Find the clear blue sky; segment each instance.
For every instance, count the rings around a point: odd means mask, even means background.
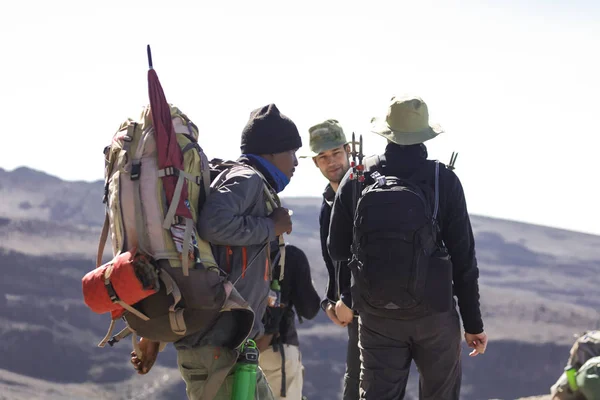
[[[210,157],[237,157],[240,133],[251,110],[272,101],[296,122],[306,141],[308,126],[327,118],[337,118],[348,132],[364,133],[366,153],[382,152],[385,142],[367,131],[371,117],[383,115],[390,96],[406,92],[418,93],[429,105],[432,122],[439,122],[447,132],[429,143],[431,157],[447,162],[452,151],[460,151],[456,171],[463,182],[470,212],[600,234],[600,221],[597,158],[600,148],[598,119],[600,84],[600,2],[584,1],[533,2],[499,1],[243,1],[213,2],[183,1],[107,1],[101,2],[24,0],[5,4],[0,15],[0,108],[2,117],[0,167],[10,170],[23,164],[69,180],[101,180],[104,166],[101,152],[122,120],[137,116],[147,97],[145,45],[152,44],[155,66],[168,99],[188,114],[201,128],[201,142]],[[326,183],[310,160],[304,160],[283,196],[319,195]]]

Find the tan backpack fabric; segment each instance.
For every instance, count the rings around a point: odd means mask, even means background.
[[[128,119],[122,123],[105,152],[105,201],[107,211],[98,250],[97,267],[101,267],[101,261],[105,243],[109,235],[114,257],[133,248],[154,259],[160,281],[158,292],[130,306],[135,310],[113,313],[109,331],[99,344],[101,348],[107,343],[113,344],[132,332],[155,341],[174,342],[187,335],[209,328],[222,311],[236,312],[241,324],[240,345],[252,328],[253,312],[235,291],[218,268],[209,243],[198,237],[197,222],[203,203],[210,192],[210,174],[208,160],[198,142],[198,128],[176,107],[170,106],[172,121],[177,140],[183,155],[183,170],[158,169],[156,144],[150,106],[145,106],[138,120]],[[161,178],[173,174],[178,180],[171,206],[167,203]],[[188,198],[184,200],[191,213],[193,219],[174,217],[183,186],[187,186]],[[121,315],[128,326],[110,341],[115,322]],[[113,301],[120,301],[117,292]]]

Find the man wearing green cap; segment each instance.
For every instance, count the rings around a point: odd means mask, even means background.
[[[322,254],[329,276],[325,299],[320,304],[334,324],[342,327],[347,326],[348,332],[348,340],[346,360],[346,368],[344,379],[343,400],[357,400],[359,395],[360,355],[358,344],[358,322],[355,314],[352,310],[352,301],[350,291],[350,284],[351,276],[346,262],[334,263],[329,255],[327,248],[327,240],[331,211],[335,195],[340,182],[349,168],[349,162],[350,146],[342,128],[338,121],[330,119],[313,126],[309,130],[309,139],[310,155],[301,157],[311,157],[325,178],[329,181],[323,194],[323,200],[319,219],[321,236]]]
[[[461,328],[454,298],[456,295],[468,346],[472,348],[471,357],[484,353],[487,345],[479,306],[478,272],[473,235],[462,186],[455,173],[435,161],[427,160],[427,149],[423,143],[443,132],[439,126],[430,125],[427,105],[418,96],[392,97],[385,119],[374,119],[373,132],[389,139],[385,154],[365,159],[365,190],[359,193],[348,173],[342,180],[333,205],[328,248],[333,261],[353,260],[349,263],[353,278],[353,305],[359,312],[359,332],[362,364],[361,385],[361,398],[369,400],[396,400],[404,398],[410,364],[414,359],[420,374],[420,399],[437,400],[459,400],[461,377]]]

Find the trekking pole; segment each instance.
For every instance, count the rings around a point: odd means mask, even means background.
[[[352,136],[352,145],[351,150],[352,160],[350,164],[352,171],[349,176],[349,180],[354,181],[352,182],[353,188],[353,194],[352,198],[353,200],[352,209],[353,213],[356,206],[355,202],[356,198],[356,187],[355,182],[357,175],[357,154],[356,147],[355,134],[353,131]]]
[[[354,224],[354,217],[355,211],[357,204],[357,189],[358,191],[357,184],[358,182],[357,177],[358,173],[357,164],[357,154],[356,145],[355,134],[353,131],[352,136],[352,145],[351,150],[352,160],[350,164],[352,171],[349,176],[349,180],[351,181],[352,189],[352,220]],[[352,246],[352,254],[354,255],[355,251],[353,243]]]
[[[365,179],[364,174],[364,169],[363,160],[364,156],[363,149],[363,142],[362,133],[359,138],[359,142],[358,163],[357,167],[358,179],[359,190],[357,194],[357,200],[359,196],[360,197],[362,190],[362,185]]]
[[[352,185],[352,210],[353,222],[359,197],[360,197],[362,189],[361,188],[364,181],[363,148],[363,144],[362,133],[359,138],[359,148],[357,152],[356,145],[355,135],[353,131],[352,138],[352,160],[351,164],[352,168],[352,172],[349,177]],[[355,245],[353,241],[352,248],[352,253],[355,259],[357,257]],[[358,157],[358,163],[356,162]]]
[[[450,161],[448,165],[448,169],[452,170],[451,171],[455,169],[455,165],[458,154],[458,152],[453,152],[451,156]]]
[[[263,244],[259,251],[255,253],[255,254],[248,264],[247,265],[247,269],[249,269],[254,263],[258,257],[264,250],[267,246],[269,242]],[[233,282],[233,286],[235,286],[242,276],[240,273],[240,276]],[[270,255],[267,255],[267,257],[270,257]]]

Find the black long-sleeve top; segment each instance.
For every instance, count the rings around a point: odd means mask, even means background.
[[[308,320],[313,319],[317,314],[320,308],[320,298],[313,284],[308,260],[304,252],[300,249],[292,245],[286,245],[285,250],[285,270],[284,279],[280,282],[281,288],[281,301],[286,304],[285,314],[280,323],[279,328],[279,332],[282,343],[299,346],[299,342],[295,324],[295,315]]]
[[[479,273],[475,252],[475,244],[463,189],[459,179],[454,172],[446,168],[440,168],[439,185],[440,202],[438,217],[443,241],[447,248],[452,261],[453,271],[453,291],[457,298],[465,332],[476,334],[483,332],[483,324],[480,311],[478,279]],[[352,228],[353,230],[352,185],[347,172],[338,189],[332,211],[328,245],[329,253],[334,261],[345,261],[351,258]],[[386,146],[385,155],[387,163],[386,173],[406,179],[419,169],[426,168],[434,162],[427,159],[427,153],[425,145],[401,146],[391,143]]]
[[[328,279],[325,299],[322,300],[321,306],[324,310],[328,302],[334,304],[341,299],[348,308],[352,308],[352,302],[350,288],[351,274],[346,261],[338,262],[334,262],[330,256],[327,247],[327,240],[329,233],[331,212],[335,197],[335,193],[330,184],[328,184],[323,194],[323,200],[319,217],[320,235],[322,254],[328,273]]]

